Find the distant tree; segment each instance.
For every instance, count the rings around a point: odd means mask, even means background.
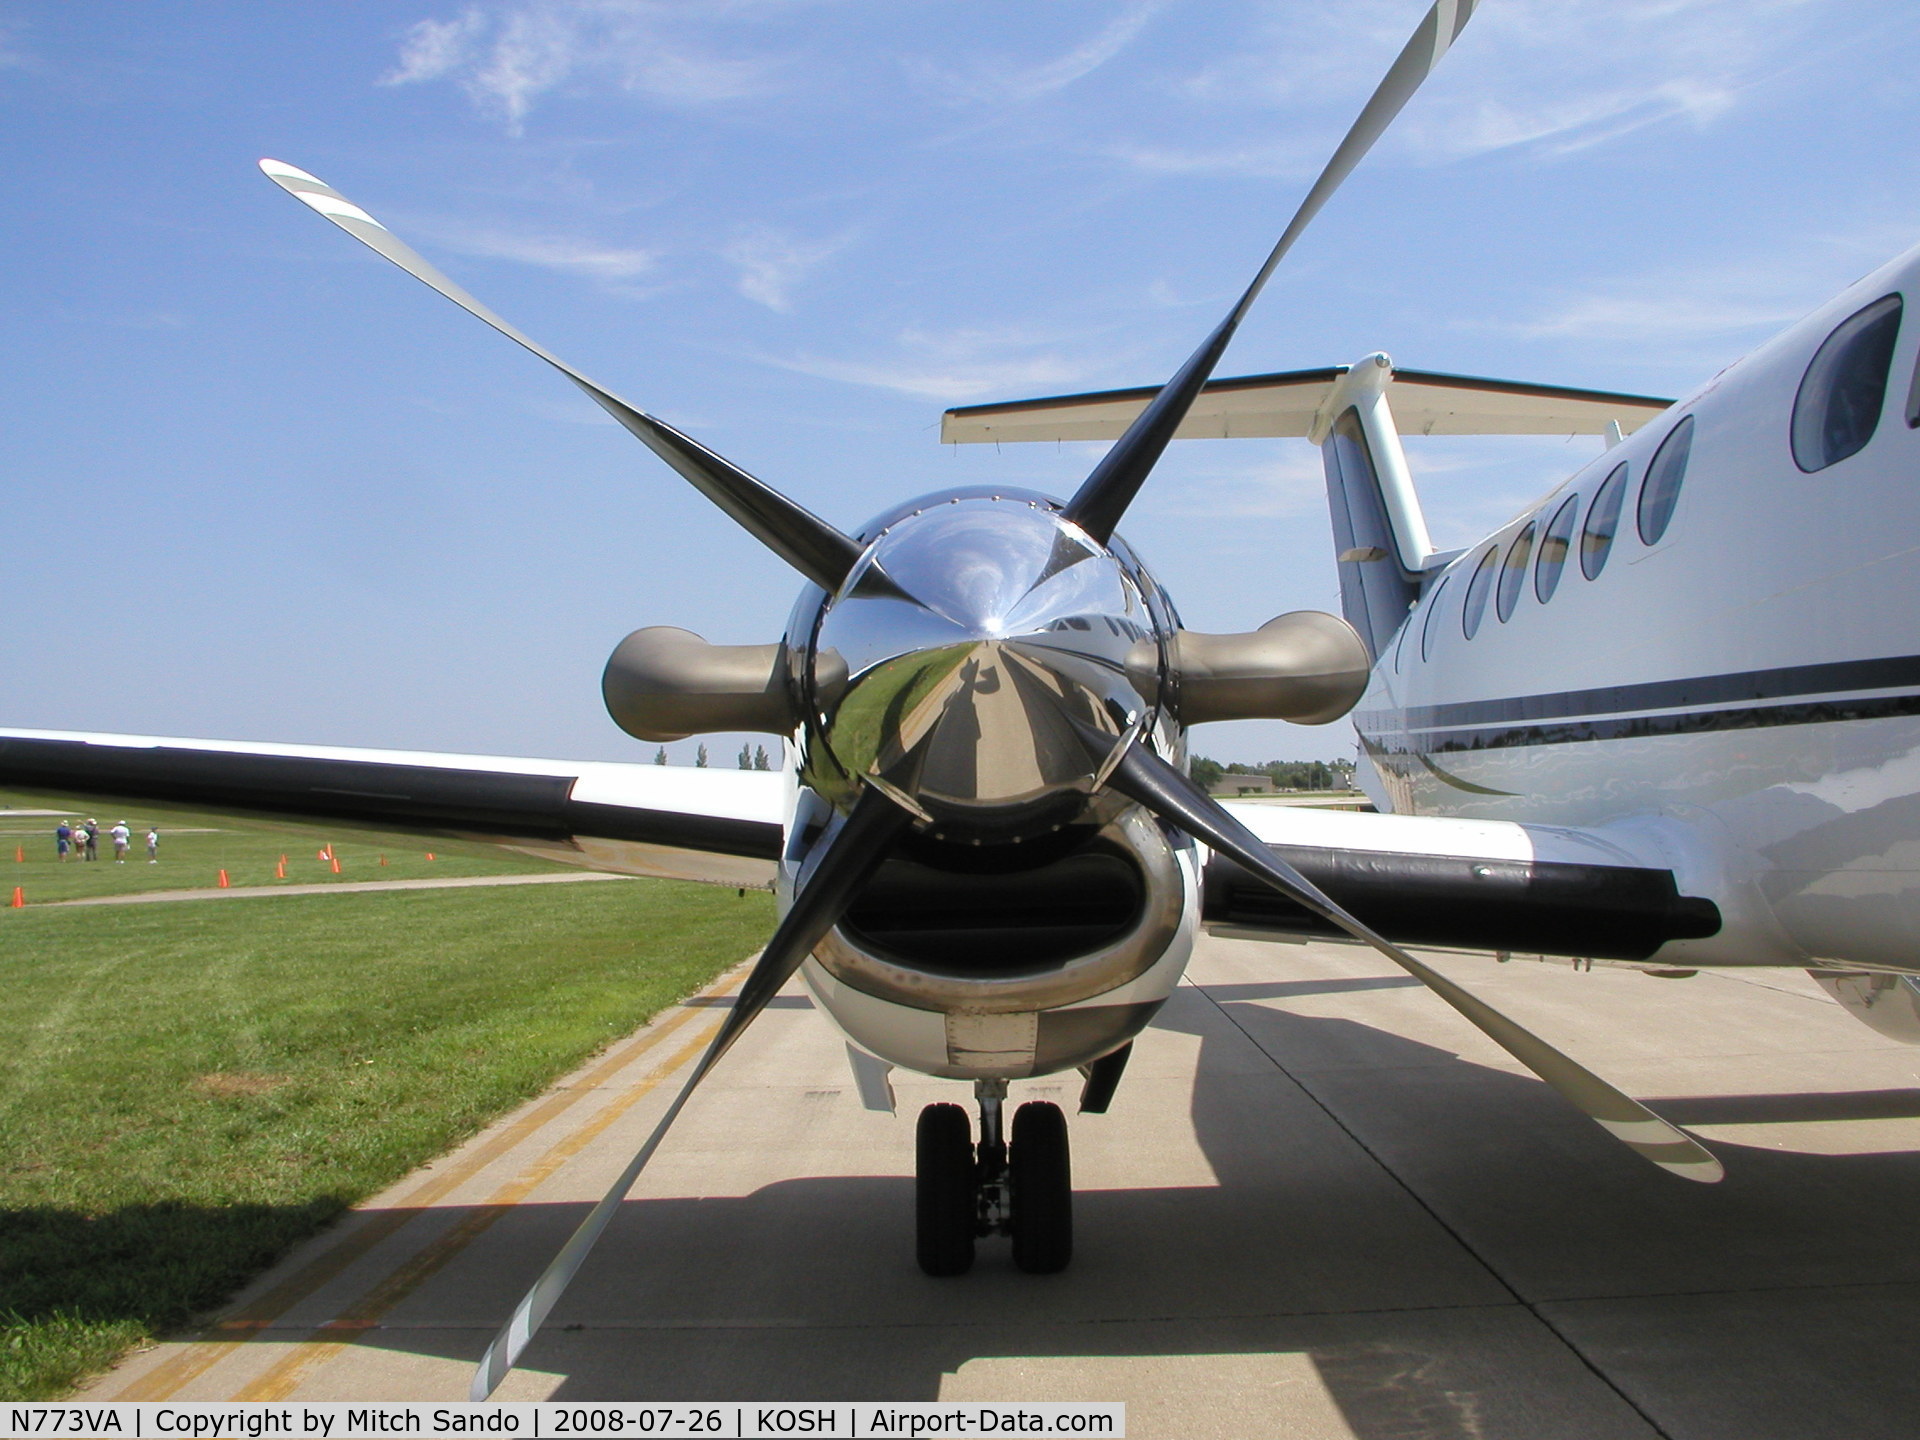
[[[703,743],[698,746],[695,763],[696,768],[708,768],[709,760],[707,748]]]
[[[658,748],[653,763],[660,766],[664,766],[668,763],[667,748],[663,745]]]
[[[753,767],[753,760],[749,743],[744,742],[737,758],[738,769],[750,771]]]
[[[1232,776],[1267,777],[1278,790],[1321,791],[1351,787],[1354,765],[1351,760],[1341,759],[1330,761],[1270,761],[1258,764],[1240,762],[1222,763],[1203,756],[1193,756],[1188,767],[1192,777],[1209,791],[1220,790],[1231,784]]]
[[[755,746],[752,768],[757,771],[770,771],[770,760],[764,746]]]

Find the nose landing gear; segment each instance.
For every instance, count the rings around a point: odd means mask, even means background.
[[[1001,1138],[1005,1080],[975,1082],[980,1114],[980,1141],[976,1148],[965,1109],[953,1104],[929,1105],[920,1113],[916,1135],[916,1253],[921,1270],[934,1277],[963,1274],[972,1266],[976,1237],[1003,1233],[1012,1237],[1014,1264],[1027,1273],[1053,1273],[1065,1268],[1072,1255],[1071,1180],[1068,1132],[1063,1112],[1050,1102],[1028,1102],[1013,1117],[1011,1145]]]

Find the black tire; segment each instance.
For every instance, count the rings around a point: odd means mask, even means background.
[[[1013,1260],[1020,1270],[1030,1273],[1057,1273],[1069,1265],[1073,1249],[1070,1151],[1066,1118],[1058,1106],[1043,1102],[1029,1102],[1016,1110],[1011,1130],[1009,1166]]]
[[[967,1273],[973,1263],[976,1210],[975,1163],[970,1120],[964,1108],[950,1103],[926,1106],[919,1116],[916,1134],[916,1258],[921,1269],[930,1276],[945,1277]]]

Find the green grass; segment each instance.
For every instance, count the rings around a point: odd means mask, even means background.
[[[902,721],[975,652],[975,645],[959,644],[897,658],[874,668],[847,695],[834,715],[833,748],[842,761],[863,771],[870,766],[886,740],[896,734]]]
[[[0,910],[0,1399],[55,1397],[135,1343],[203,1313],[344,1208],[404,1176],[757,947],[772,925],[769,897],[666,881],[294,897],[239,906],[201,902],[98,908]]]
[[[27,905],[133,892],[217,887],[221,870],[227,871],[230,886],[264,886],[559,871],[574,868],[506,852],[473,854],[428,848],[436,843],[395,836],[391,841],[283,834],[198,822],[161,821],[158,863],[148,864],[144,844],[147,821],[137,813],[81,811],[79,818],[97,814],[105,829],[123,817],[134,821],[134,843],[124,864],[114,862],[110,840],[103,832],[97,861],[57,860],[53,831],[57,820],[0,815],[0,908],[19,886]],[[340,863],[340,874],[318,852],[327,845]],[[275,877],[281,856],[285,857],[285,880]]]

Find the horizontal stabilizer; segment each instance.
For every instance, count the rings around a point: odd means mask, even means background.
[[[1622,433],[1630,433],[1671,407],[1670,399],[1410,370],[1396,370],[1387,393],[1399,431],[1405,435],[1561,435],[1606,433],[1609,422],[1617,422]],[[947,443],[1110,440],[1120,436],[1158,391],[1154,386],[954,408],[943,414],[941,440]],[[1345,367],[1216,379],[1207,384],[1175,433],[1175,438],[1306,437],[1312,432],[1315,419]]]

